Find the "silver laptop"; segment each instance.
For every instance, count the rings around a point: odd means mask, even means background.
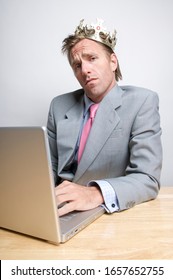
[[[32,236],[43,239],[55,244],[67,241],[69,239],[105,212],[103,207],[98,207],[92,210],[80,212],[72,212],[59,218],[55,198],[53,176],[51,166],[50,154],[46,128],[44,127],[1,127],[0,130],[0,226],[4,228]]]

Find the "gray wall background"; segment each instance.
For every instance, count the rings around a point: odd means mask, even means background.
[[[84,1],[80,0],[0,0],[0,126],[46,125],[48,111],[50,102],[54,96],[70,91],[80,87],[75,79],[66,59],[61,53],[61,47],[62,41],[68,34],[73,32],[80,19],[84,18],[89,22],[94,22],[97,17],[104,19],[108,30],[116,29],[118,40],[116,50],[124,80],[119,83],[147,87],[159,93],[161,121],[163,133],[162,138],[164,157],[161,184],[167,186],[173,185],[173,150],[172,146],[173,138],[173,96],[172,92],[173,58],[172,54],[173,50],[173,0],[167,0],[93,0]]]

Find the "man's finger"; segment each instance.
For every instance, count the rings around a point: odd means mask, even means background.
[[[70,203],[65,203],[63,207],[62,205],[62,207],[58,209],[58,212],[59,216],[62,216],[66,214],[75,210],[75,203],[73,202],[68,202]]]

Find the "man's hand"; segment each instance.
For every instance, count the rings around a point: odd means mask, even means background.
[[[95,186],[88,187],[80,185],[67,181],[63,181],[57,188],[56,186],[55,192],[58,206],[64,203],[66,203],[62,207],[58,209],[59,215],[60,216],[64,215],[75,210],[83,211],[86,210],[92,209],[102,204],[104,201],[102,194],[99,188]]]

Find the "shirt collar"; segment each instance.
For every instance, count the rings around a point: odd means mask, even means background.
[[[84,117],[85,117],[89,109],[92,104],[95,104],[92,100],[88,98],[86,94],[84,94]]]

